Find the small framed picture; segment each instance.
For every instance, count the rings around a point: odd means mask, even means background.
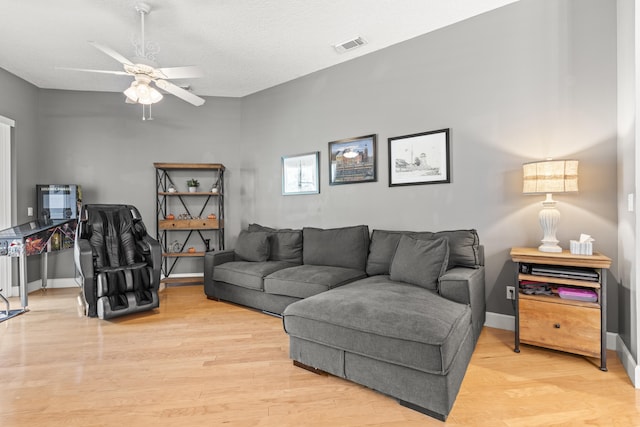
[[[424,184],[450,183],[449,128],[421,133],[388,138],[389,152],[389,186],[419,185]]]
[[[319,151],[309,153],[282,157],[282,195],[288,195],[318,194],[320,192],[319,179]]]
[[[376,148],[377,135],[374,134],[365,136],[340,140],[329,143],[329,149],[330,159],[329,163],[330,171],[330,185],[370,182],[377,182],[377,146]]]

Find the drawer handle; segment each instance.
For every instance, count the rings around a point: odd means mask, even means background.
[[[559,323],[555,323],[554,326],[554,328],[559,329],[560,329],[560,325]]]

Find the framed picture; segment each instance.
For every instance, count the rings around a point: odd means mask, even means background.
[[[282,195],[288,195],[317,194],[320,192],[319,187],[319,152],[313,152],[304,154],[282,157]]]
[[[330,159],[329,163],[330,171],[330,185],[370,182],[377,181],[377,150],[376,146],[377,136],[376,134],[336,141],[329,143],[329,151]]]
[[[389,186],[417,185],[426,184],[449,183],[450,177],[449,128],[415,134],[388,138],[389,152]]]

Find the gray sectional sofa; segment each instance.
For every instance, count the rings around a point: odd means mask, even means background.
[[[483,250],[475,230],[462,230],[434,232],[414,232],[375,230],[370,234],[366,225],[332,229],[304,228],[300,230],[277,230],[253,224],[239,236],[234,250],[207,253],[205,257],[205,293],[209,298],[229,301],[283,316],[284,330],[290,335],[290,356],[296,365],[314,371],[323,371],[355,382],[396,398],[401,404],[444,421],[454,402],[485,319],[485,287]]]

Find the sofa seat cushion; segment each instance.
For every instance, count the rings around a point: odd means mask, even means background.
[[[213,280],[216,281],[224,282],[246,288],[263,291],[264,287],[264,277],[276,271],[288,268],[295,264],[279,261],[252,262],[248,261],[234,261],[215,266],[213,274]]]
[[[310,265],[306,264],[277,271],[266,277],[264,281],[264,291],[267,293],[290,296],[300,298],[305,298],[351,282],[358,279],[366,277],[365,271],[340,267]]]
[[[388,276],[372,276],[291,304],[283,312],[285,331],[292,336],[391,363],[439,375],[446,375],[466,336],[471,333],[471,309],[466,305],[447,300],[431,290],[404,283],[392,281]]]

